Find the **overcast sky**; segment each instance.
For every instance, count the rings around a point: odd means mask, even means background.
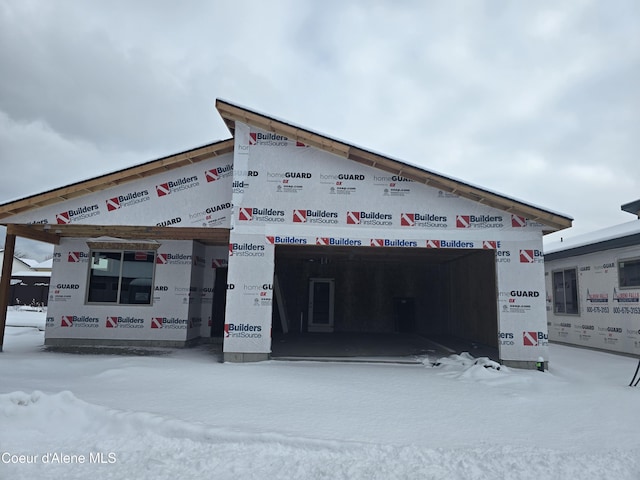
[[[0,0],[0,203],[126,167],[230,136],[213,105],[218,97],[388,155],[574,217],[574,228],[560,233],[564,238],[636,219],[620,210],[620,205],[640,198],[640,4],[637,0],[516,2],[503,0],[325,1],[177,1]]]

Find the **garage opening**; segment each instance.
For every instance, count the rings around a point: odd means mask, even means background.
[[[497,349],[497,288],[494,250],[396,248],[276,245],[275,270],[278,293],[273,311],[273,356],[286,355],[296,351],[291,345],[296,341],[307,344],[306,350],[311,355],[322,355],[322,350],[340,353],[383,355],[388,353],[410,355],[419,353],[435,341],[439,344],[472,343]],[[366,347],[348,347],[353,342],[359,345],[366,343]],[[300,355],[304,356],[305,347],[300,347]]]

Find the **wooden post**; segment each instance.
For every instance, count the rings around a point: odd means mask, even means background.
[[[0,281],[0,352],[2,352],[6,321],[7,309],[9,302],[11,276],[13,260],[15,249],[15,244],[16,236],[13,234],[6,234],[2,271]]]

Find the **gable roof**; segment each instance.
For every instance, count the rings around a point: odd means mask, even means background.
[[[446,192],[453,193],[476,202],[541,223],[544,232],[548,233],[570,227],[572,222],[571,217],[518,200],[387,156],[364,149],[279,119],[247,109],[217,98],[215,106],[233,135],[235,128],[235,122],[239,121],[296,140],[355,162],[382,170]],[[234,151],[234,139],[230,138],[147,162],[139,165],[64,186],[0,205],[0,219],[8,217],[112,187],[141,178],[153,175]]]
[[[367,166],[373,167],[459,196],[538,222],[549,228],[543,228],[545,234],[571,227],[573,219],[566,215],[535,206],[489,190],[380,154],[367,150],[270,116],[256,112],[217,98],[216,107],[232,134],[234,133],[236,120],[251,125],[266,131],[276,133]]]

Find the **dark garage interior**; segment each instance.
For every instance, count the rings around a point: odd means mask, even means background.
[[[496,267],[493,250],[371,247],[276,245],[275,273],[280,293],[275,295],[276,303],[273,309],[274,356],[278,356],[279,342],[313,336],[322,339],[325,345],[342,338],[361,339],[365,336],[376,338],[381,352],[371,351],[372,355],[384,353],[385,339],[413,339],[404,353],[409,355],[423,343],[414,340],[429,339],[446,344],[474,343],[497,349]],[[281,318],[280,311],[284,312],[285,321]],[[327,317],[332,308],[332,318]]]

